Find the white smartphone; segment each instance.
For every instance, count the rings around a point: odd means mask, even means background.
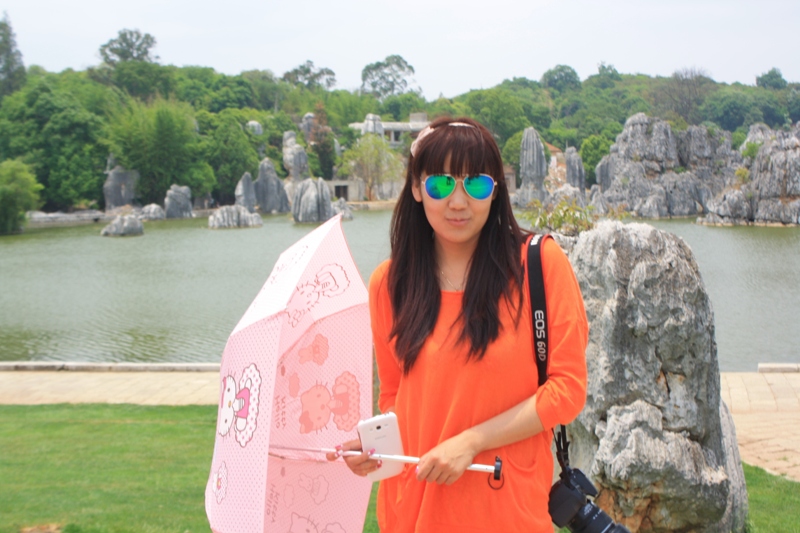
[[[391,411],[359,422],[357,428],[362,446],[362,450],[368,450],[375,449],[375,453],[394,455],[403,455],[404,452],[396,415]],[[380,468],[368,474],[367,477],[372,481],[377,481],[400,474],[404,467],[404,463],[384,460]]]

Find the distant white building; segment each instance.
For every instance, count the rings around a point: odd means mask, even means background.
[[[362,135],[368,133],[372,133],[384,136],[391,147],[395,147],[401,144],[401,137],[404,132],[410,133],[411,137],[415,138],[419,132],[427,126],[430,122],[427,117],[427,113],[411,113],[408,122],[385,122],[381,120],[380,116],[373,114],[369,114],[365,117],[365,121],[361,123],[350,123],[349,127],[360,131]]]

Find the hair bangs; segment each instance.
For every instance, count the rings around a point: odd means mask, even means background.
[[[489,131],[478,123],[466,118],[454,119],[440,119],[430,124],[434,131],[423,142],[417,157],[412,160],[412,174],[417,180],[424,175],[440,173],[448,173],[455,176],[465,176],[486,173],[493,177],[498,183],[504,180],[504,175],[501,155]],[[450,122],[458,122],[462,125],[449,126]],[[449,168],[445,167],[449,155]]]

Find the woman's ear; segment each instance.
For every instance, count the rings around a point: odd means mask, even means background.
[[[411,186],[412,194],[414,198],[417,202],[422,202],[421,184],[421,180],[414,179]]]

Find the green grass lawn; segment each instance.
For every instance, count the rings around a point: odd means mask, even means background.
[[[168,532],[176,533],[209,531],[204,509],[204,489],[209,472],[216,422],[215,406],[151,407],[127,405],[60,405],[40,406],[0,406],[0,509],[0,533],[18,533],[22,528],[47,524],[59,524],[66,533]],[[769,474],[760,469],[744,465],[750,501],[751,533],[800,533],[800,485]],[[374,491],[365,531],[378,533],[374,518]]]

